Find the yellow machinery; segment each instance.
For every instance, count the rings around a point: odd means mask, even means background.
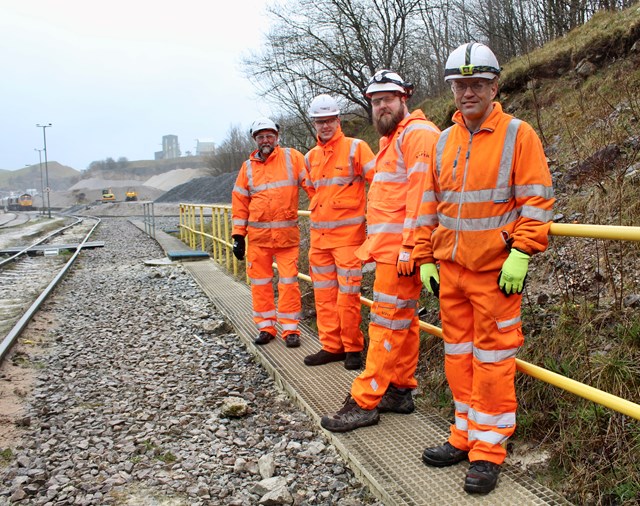
[[[125,197],[125,201],[137,201],[138,199],[138,195],[136,191],[131,188],[126,191]]]
[[[115,202],[116,199],[114,194],[110,188],[102,190],[102,201],[103,203],[108,202]]]

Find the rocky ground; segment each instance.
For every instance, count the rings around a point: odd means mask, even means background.
[[[105,218],[95,239],[105,241],[105,248],[86,251],[75,268],[33,322],[0,371],[0,398],[15,401],[0,425],[0,504],[66,505],[71,504],[197,505],[316,504],[352,506],[378,503],[356,479],[317,427],[276,388],[273,382],[249,354],[219,312],[180,265],[146,265],[144,261],[165,256],[156,244],[124,218]]]

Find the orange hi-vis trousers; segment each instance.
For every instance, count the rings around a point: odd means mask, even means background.
[[[259,331],[265,331],[277,336],[276,320],[282,325],[282,338],[293,333],[299,333],[298,326],[301,310],[301,296],[298,281],[298,261],[299,247],[279,248],[271,248],[258,246],[249,242],[247,248],[247,273],[250,278],[253,308],[253,318]],[[279,277],[278,284],[278,307],[276,312],[273,285],[273,269],[272,264],[275,257]]]
[[[362,351],[364,346],[363,334],[360,328],[361,320],[360,290],[362,277],[361,262],[353,253],[360,245],[348,245],[329,249],[311,248],[309,252],[310,275],[313,283],[319,339],[323,349],[331,353],[354,352]]]
[[[506,455],[505,443],[515,430],[517,405],[515,389],[516,354],[524,341],[521,325],[521,295],[514,294],[507,297],[500,290],[497,283],[499,271],[473,272],[449,261],[440,261],[440,296],[441,316],[445,347],[445,371],[455,404],[455,422],[451,427],[449,442],[457,448],[469,451],[469,461],[485,460],[501,465]]]
[[[371,309],[369,329],[369,343],[365,370],[353,381],[351,395],[362,409],[372,409],[377,406],[390,383],[399,388],[417,388],[417,382],[414,376],[418,360],[419,346],[419,322],[417,314],[417,304],[422,286],[418,272],[411,276],[398,276],[396,265],[377,262],[374,285],[374,301]]]

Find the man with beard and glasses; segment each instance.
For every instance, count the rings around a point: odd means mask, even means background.
[[[350,394],[339,412],[322,417],[321,424],[325,429],[336,432],[344,432],[378,423],[380,412],[410,413],[414,411],[412,392],[417,386],[415,376],[419,347],[419,322],[417,314],[417,304],[421,289],[421,280],[413,262],[414,233],[424,179],[431,166],[431,151],[440,131],[419,109],[409,114],[406,102],[412,94],[413,86],[391,70],[380,70],[371,79],[363,92],[371,102],[374,126],[381,136],[379,150],[375,160],[375,171],[367,199],[367,239],[355,253],[364,263],[376,261],[373,303],[370,314],[369,343],[365,370],[353,382]]]
[[[233,244],[233,254],[241,261],[245,256],[245,236],[248,236],[247,259],[247,274],[250,279],[253,308],[253,317],[259,332],[253,343],[264,346],[276,337],[276,320],[281,324],[283,338],[287,347],[300,347],[300,333],[298,326],[301,310],[301,296],[297,278],[300,234],[297,219],[299,188],[302,187],[312,198],[313,188],[306,174],[303,154],[291,148],[281,148],[278,144],[279,126],[268,118],[261,118],[253,122],[250,132],[258,147],[243,164],[239,171],[232,194]],[[278,268],[278,303],[277,312],[274,298],[272,265],[274,257]]]

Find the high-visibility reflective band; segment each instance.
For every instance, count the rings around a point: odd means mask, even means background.
[[[349,155],[349,175],[352,176],[354,175],[354,168],[355,156],[357,149],[358,145],[362,142],[364,142],[359,139],[354,139],[351,143]]]
[[[339,276],[347,277],[362,276],[362,270],[360,269],[347,269],[337,268],[337,272]]]
[[[470,342],[458,343],[454,344],[450,343],[444,343],[444,348],[445,354],[450,355],[456,355],[471,354],[473,351],[473,345],[472,341],[468,341]]]
[[[370,385],[373,391],[377,391],[379,386],[375,379],[376,378],[372,378]]]
[[[378,172],[374,175],[373,182],[377,183],[381,182],[386,183],[391,183],[406,184],[408,181],[407,175],[405,173],[389,172]]]
[[[436,194],[434,190],[425,190],[422,196],[421,203],[437,202]]]
[[[233,219],[233,225],[238,226],[247,226],[248,222],[248,220],[246,219]]]
[[[404,228],[403,224],[390,223],[372,224],[369,223],[367,226],[367,231],[369,235],[381,233],[393,233],[400,234],[403,232]]]
[[[359,294],[361,289],[360,284],[354,285],[341,285],[343,284],[339,285],[339,293],[355,294]]]
[[[369,173],[369,171],[374,170],[375,166],[375,157],[374,159],[370,161],[370,162],[363,166],[363,172],[365,175]]]
[[[503,329],[513,325],[521,322],[521,317],[519,314],[518,316],[508,320],[498,321],[497,320],[497,325],[498,329]]]
[[[545,223],[552,220],[553,216],[553,211],[549,210],[545,210],[532,206],[522,206],[520,213],[522,217],[528,218],[543,222]]]
[[[527,197],[535,197],[537,196],[545,199],[549,199],[553,198],[555,194],[552,186],[538,184],[536,185],[515,185],[514,190],[516,198]]]
[[[392,304],[398,309],[417,308],[417,299],[399,299],[397,296],[386,294],[379,292],[374,292],[373,297],[374,302],[379,302],[383,303]]]
[[[415,229],[417,224],[417,219],[405,218],[404,224],[404,228],[409,229]]]
[[[271,327],[275,326],[276,322],[277,321],[271,320],[266,320],[262,322],[259,322],[257,325],[258,329],[262,329],[264,328]]]
[[[469,409],[469,404],[454,400],[454,402],[455,410],[460,413],[468,413]]]
[[[319,281],[314,281],[312,284],[314,289],[321,289],[334,288],[338,286],[338,281],[334,279],[335,280]]]
[[[282,324],[282,329],[285,331],[294,331],[294,332],[298,330],[298,325],[294,323],[295,324]]]
[[[296,277],[280,277],[279,280],[279,284],[297,284],[298,282],[298,278]]]
[[[289,221],[283,221],[261,222],[249,221],[248,225],[255,228],[266,229],[275,229],[293,227],[297,226],[297,220],[291,220]]]
[[[352,183],[361,181],[360,177],[355,178],[353,177],[348,177],[338,177],[323,179],[321,179],[314,181],[313,186],[317,189],[321,187],[335,186],[346,186]]]
[[[515,221],[518,217],[518,213],[517,209],[512,209],[502,215],[483,218],[471,218],[463,219],[451,218],[438,211],[438,217],[439,223],[444,227],[452,230],[471,231],[481,231],[497,229],[504,227]]]
[[[515,348],[503,350],[481,350],[475,347],[474,346],[473,353],[474,357],[481,362],[486,363],[496,363],[504,360],[511,359],[515,359],[515,357],[519,348]]]
[[[331,273],[336,271],[336,267],[333,263],[332,265],[321,266],[317,266],[311,265],[311,269],[312,273],[317,274],[326,274]]]
[[[436,161],[435,159],[436,167],[436,171],[438,178],[441,174],[442,162],[442,158],[445,146],[449,136],[452,130],[453,126],[451,126],[444,130],[440,135],[436,144]]]
[[[412,319],[405,319],[393,320],[382,317],[374,313],[370,313],[370,321],[383,327],[387,328],[391,330],[401,330],[408,329],[412,323]]]
[[[274,310],[270,310],[272,311],[262,312],[253,311],[253,316],[255,317],[268,318],[276,318],[276,311]]]
[[[498,427],[503,426],[503,427],[516,425],[516,416],[515,412],[510,412],[493,415],[479,412],[474,409],[470,409],[468,413],[468,419],[473,421],[478,424],[485,425],[489,425]]]
[[[247,197],[250,195],[248,190],[245,189],[238,186],[234,185],[233,191]]]
[[[284,148],[285,157],[285,161],[287,173],[287,180],[267,184],[256,187],[253,181],[253,170],[252,163],[250,159],[245,162],[247,169],[247,174],[249,190],[250,194],[252,194],[272,188],[286,186],[297,186],[298,183],[295,180],[293,176],[293,166],[291,160],[291,155],[290,148]]]
[[[286,313],[282,313],[278,312],[278,318],[280,319],[287,318],[285,319],[297,320],[301,317],[300,312]]]
[[[475,441],[475,440],[487,442],[487,443],[496,445],[501,444],[508,439],[508,436],[495,432],[491,431],[486,431],[472,430],[468,432],[468,441]]]
[[[496,186],[498,188],[505,188],[510,186],[510,180],[511,170],[516,142],[517,132],[522,122],[520,119],[512,118],[508,124],[504,142],[500,161],[499,170]]]
[[[417,223],[416,227],[435,226],[438,224],[438,218],[437,214],[423,214],[418,217]]]
[[[391,352],[392,348],[392,347],[391,343],[387,340],[385,339],[384,343],[383,345],[385,349],[388,353]]]
[[[463,431],[467,431],[468,429],[468,421],[465,419],[456,416],[455,419],[455,425],[457,429]]]
[[[271,182],[264,184],[256,186],[253,193],[256,193],[270,189],[287,187],[290,186],[298,186],[291,183],[293,182],[288,180],[284,180],[280,181]]]
[[[273,277],[268,277],[270,278],[249,278],[251,284],[254,285],[265,285],[271,283],[273,279]]]
[[[438,201],[454,204],[473,203],[490,203],[498,201],[503,201],[505,202],[513,198],[512,189],[510,188],[502,188],[500,189],[487,189],[471,191],[465,191],[461,192],[457,191],[447,191],[439,192],[437,198]]]
[[[365,222],[365,216],[357,216],[355,217],[349,218],[341,220],[329,221],[314,221],[313,218],[310,222],[310,228],[315,229],[333,229],[342,227],[346,226],[357,225]]]
[[[409,169],[408,174],[410,176],[416,173],[427,173],[429,169],[429,165],[423,162],[417,162]]]

